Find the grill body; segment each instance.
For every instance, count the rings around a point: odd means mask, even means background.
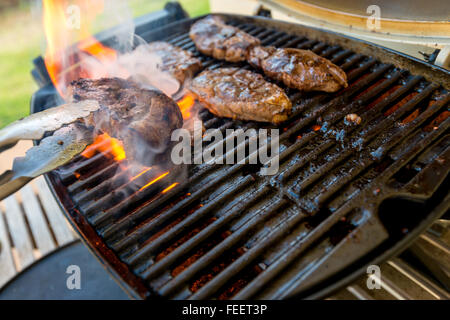
[[[222,15],[228,22],[261,39],[264,45],[309,49],[341,66],[348,74],[349,88],[333,94],[303,93],[285,88],[294,105],[293,116],[280,129],[280,171],[274,176],[260,176],[258,165],[190,165],[187,178],[167,193],[160,192],[168,186],[164,179],[144,191],[120,196],[130,185],[127,173],[118,170],[118,164],[100,154],[90,159],[78,158],[68,165],[45,176],[71,222],[94,253],[135,298],[262,298],[277,299],[293,297],[320,298],[341,287],[365,271],[368,265],[377,264],[403,249],[449,208],[448,179],[450,153],[448,112],[450,79],[448,71],[375,45],[324,31],[262,18]],[[230,64],[200,55],[187,35],[194,19],[185,19],[166,26],[140,33],[146,41],[164,40],[192,52],[201,59],[205,69],[231,65],[250,69],[246,64]],[[216,118],[204,109],[200,114],[206,128],[234,129],[273,128],[269,125]],[[346,126],[344,117],[355,112],[363,118],[360,126]],[[143,184],[155,178],[149,173],[141,177]]]

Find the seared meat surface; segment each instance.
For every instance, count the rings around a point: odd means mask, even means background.
[[[284,48],[264,47],[258,46],[251,49],[248,56],[248,62],[254,66],[262,69],[267,76],[282,82],[289,87],[304,91],[317,91],[334,92],[344,87],[347,87],[347,78],[345,72],[328,60],[317,55],[311,51],[291,48]]]
[[[172,45],[167,42],[158,41],[149,43],[147,47],[150,52],[155,54],[161,58],[161,62],[160,69],[169,73],[174,77],[182,84],[184,83],[185,79],[193,77],[197,71],[199,71],[202,67],[201,61],[194,57],[193,57],[191,53],[178,47]]]
[[[190,36],[199,51],[206,55],[211,56],[217,59],[224,60],[231,62],[237,62],[246,60],[248,50],[252,47],[260,44],[260,40],[232,26],[226,25],[223,20],[223,19],[217,16],[209,16],[200,20],[193,24],[190,30]]]
[[[191,27],[190,36],[199,51],[214,58],[232,62],[247,61],[253,66],[262,69],[267,76],[282,82],[289,87],[304,91],[317,91],[334,92],[347,86],[347,78],[345,72],[330,61],[317,55],[311,51],[291,48],[262,47],[258,39],[237,28],[225,24],[222,18],[215,16],[210,16],[198,21]]]
[[[282,89],[274,84],[268,82],[259,74],[250,71],[237,68],[220,68],[213,70],[206,70],[194,79],[191,85],[191,90],[209,111],[218,116],[244,120],[252,120],[277,124],[287,120],[292,108],[292,104]]]
[[[159,91],[143,89],[136,83],[128,80],[117,78],[103,78],[98,80],[87,79],[80,79],[72,82],[70,87],[72,99],[76,101],[87,100],[97,100],[101,106],[100,111],[95,112],[89,125],[94,126],[95,130],[105,132],[123,142],[127,158],[132,159],[144,164],[151,155],[148,148],[155,154],[163,153],[170,144],[170,139],[172,131],[183,126],[182,115],[177,104],[171,99]]]

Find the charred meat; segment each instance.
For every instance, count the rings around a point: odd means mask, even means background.
[[[143,163],[149,162],[145,158],[151,155],[147,152],[141,152],[145,145],[149,146],[154,154],[163,153],[170,144],[170,139],[172,131],[183,126],[182,115],[176,103],[164,94],[158,91],[143,89],[136,83],[128,80],[117,78],[104,78],[96,80],[86,79],[80,79],[71,83],[70,87],[72,99],[76,101],[87,100],[97,100],[102,108],[96,112],[88,124],[94,126],[95,130],[105,132],[123,142],[127,158]]]
[[[252,65],[263,70],[266,75],[278,81],[283,82],[286,86],[303,91],[317,91],[334,92],[347,86],[347,78],[345,72],[328,60],[317,55],[311,51],[291,48],[262,47],[258,39],[235,27],[226,25],[222,18],[215,16],[210,16],[198,21],[191,27],[190,36],[200,52],[215,58],[232,62],[247,61]]]
[[[199,51],[204,54],[221,60],[225,60],[231,62],[237,62],[246,60],[249,49],[260,44],[260,40],[232,26],[226,25],[222,18],[215,16],[208,16],[192,25],[190,32],[190,36]]]
[[[292,108],[292,104],[282,89],[276,85],[268,82],[259,74],[246,70],[235,68],[220,68],[213,70],[207,70],[203,72],[192,81],[191,88],[192,91],[210,112],[220,117],[226,117],[235,119],[261,121],[262,122],[270,122],[277,124],[287,120]]]
[[[248,56],[248,62],[255,67],[262,69],[267,76],[282,82],[289,87],[304,91],[316,91],[335,92],[342,88],[347,87],[347,78],[345,72],[328,60],[308,50],[304,50],[291,48],[286,48],[264,47],[258,46],[251,49]]]
[[[150,52],[155,54],[161,58],[161,65],[159,66],[161,70],[169,73],[181,83],[182,85],[186,79],[191,78],[202,68],[202,64],[200,60],[192,56],[192,53],[170,44],[166,42],[159,41],[155,42],[149,43],[147,47]]]

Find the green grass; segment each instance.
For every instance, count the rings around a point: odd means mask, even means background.
[[[162,9],[167,1],[159,0],[147,1],[149,0],[129,0],[129,4],[133,12],[133,16],[139,16],[146,13]],[[183,7],[192,17],[202,15],[209,12],[209,0],[182,0],[178,2],[180,2]]]
[[[0,128],[11,122],[29,113],[29,102],[32,94],[37,88],[32,79],[30,73],[32,66],[31,60],[40,54],[40,36],[36,28],[36,22],[30,19],[30,11],[23,8],[10,11],[3,12],[0,17],[0,59]]]
[[[0,127],[3,127],[11,122],[16,120],[29,114],[29,106],[31,95],[38,89],[31,76],[32,63],[32,59],[40,55],[42,51],[41,46],[43,43],[43,32],[39,20],[32,16],[29,8],[25,6],[17,9],[7,11],[0,14]],[[130,7],[134,16],[140,16],[146,13],[162,9],[167,1],[159,0],[129,0]],[[180,2],[187,12],[192,16],[202,15],[209,12],[209,0],[181,0]]]
[[[32,67],[31,62],[32,57],[36,56],[38,52],[32,48],[24,48],[24,50],[16,52],[10,51],[2,51],[0,54],[0,128],[11,122],[28,114],[31,95],[38,88],[31,79],[30,71]]]

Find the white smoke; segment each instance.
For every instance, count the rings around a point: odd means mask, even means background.
[[[64,2],[66,6],[64,10],[65,18],[71,23],[57,26],[63,30],[58,36],[60,51],[61,72],[57,75],[59,89],[67,101],[71,100],[70,93],[67,89],[72,81],[87,77],[94,79],[106,77],[117,77],[125,79],[130,79],[141,84],[143,88],[157,88],[169,96],[173,96],[181,91],[181,84],[169,74],[160,70],[161,58],[150,52],[145,41],[134,34],[135,28],[132,13],[127,0],[73,0]],[[83,40],[83,31],[87,28],[90,34],[99,34],[98,41],[107,40],[107,46],[117,52],[117,59],[101,60],[79,48],[78,43]],[[161,150],[156,150],[143,141],[135,147],[139,157],[154,161],[161,156]],[[186,178],[185,165],[170,169],[171,173],[165,180],[169,182],[183,182]],[[95,122],[86,123],[87,127],[94,125],[94,132],[99,132],[104,124],[110,120],[107,111],[96,118]],[[34,13],[41,19],[43,14],[42,1],[35,1]],[[142,168],[142,164],[129,162],[128,166],[132,167],[132,172],[139,172]],[[134,192],[140,185],[132,188],[132,190],[124,189],[127,194]],[[42,0],[59,3],[59,0]],[[146,162],[145,166],[151,165]]]
[[[131,79],[144,85],[153,88],[157,88],[169,96],[173,96],[180,88],[179,82],[170,74],[166,72],[162,72],[159,68],[162,62],[160,57],[154,53],[149,51],[147,44],[140,44],[133,51],[120,55],[117,62],[119,71],[122,69],[127,70]]]
[[[55,17],[55,25],[58,30],[54,33],[52,43],[56,44],[59,63],[61,71],[56,77],[59,90],[65,96],[71,81],[87,77],[94,79],[105,77],[118,77],[126,79],[130,78],[152,88],[156,88],[171,96],[177,92],[180,87],[179,82],[168,73],[161,71],[158,67],[161,63],[161,59],[156,55],[149,52],[146,42],[142,39],[135,35],[135,26],[132,12],[126,0],[76,0],[61,2],[54,0],[35,1],[32,14],[42,19],[45,11],[42,6],[48,3],[65,4],[61,6],[60,15]],[[79,43],[93,44],[85,39],[88,34],[96,34],[99,41],[107,41],[107,47],[117,51],[117,59],[100,59],[86,52],[79,47]],[[49,42],[48,38],[42,55],[46,56]],[[59,23],[58,17],[66,23]],[[62,19],[61,14],[65,15]]]

